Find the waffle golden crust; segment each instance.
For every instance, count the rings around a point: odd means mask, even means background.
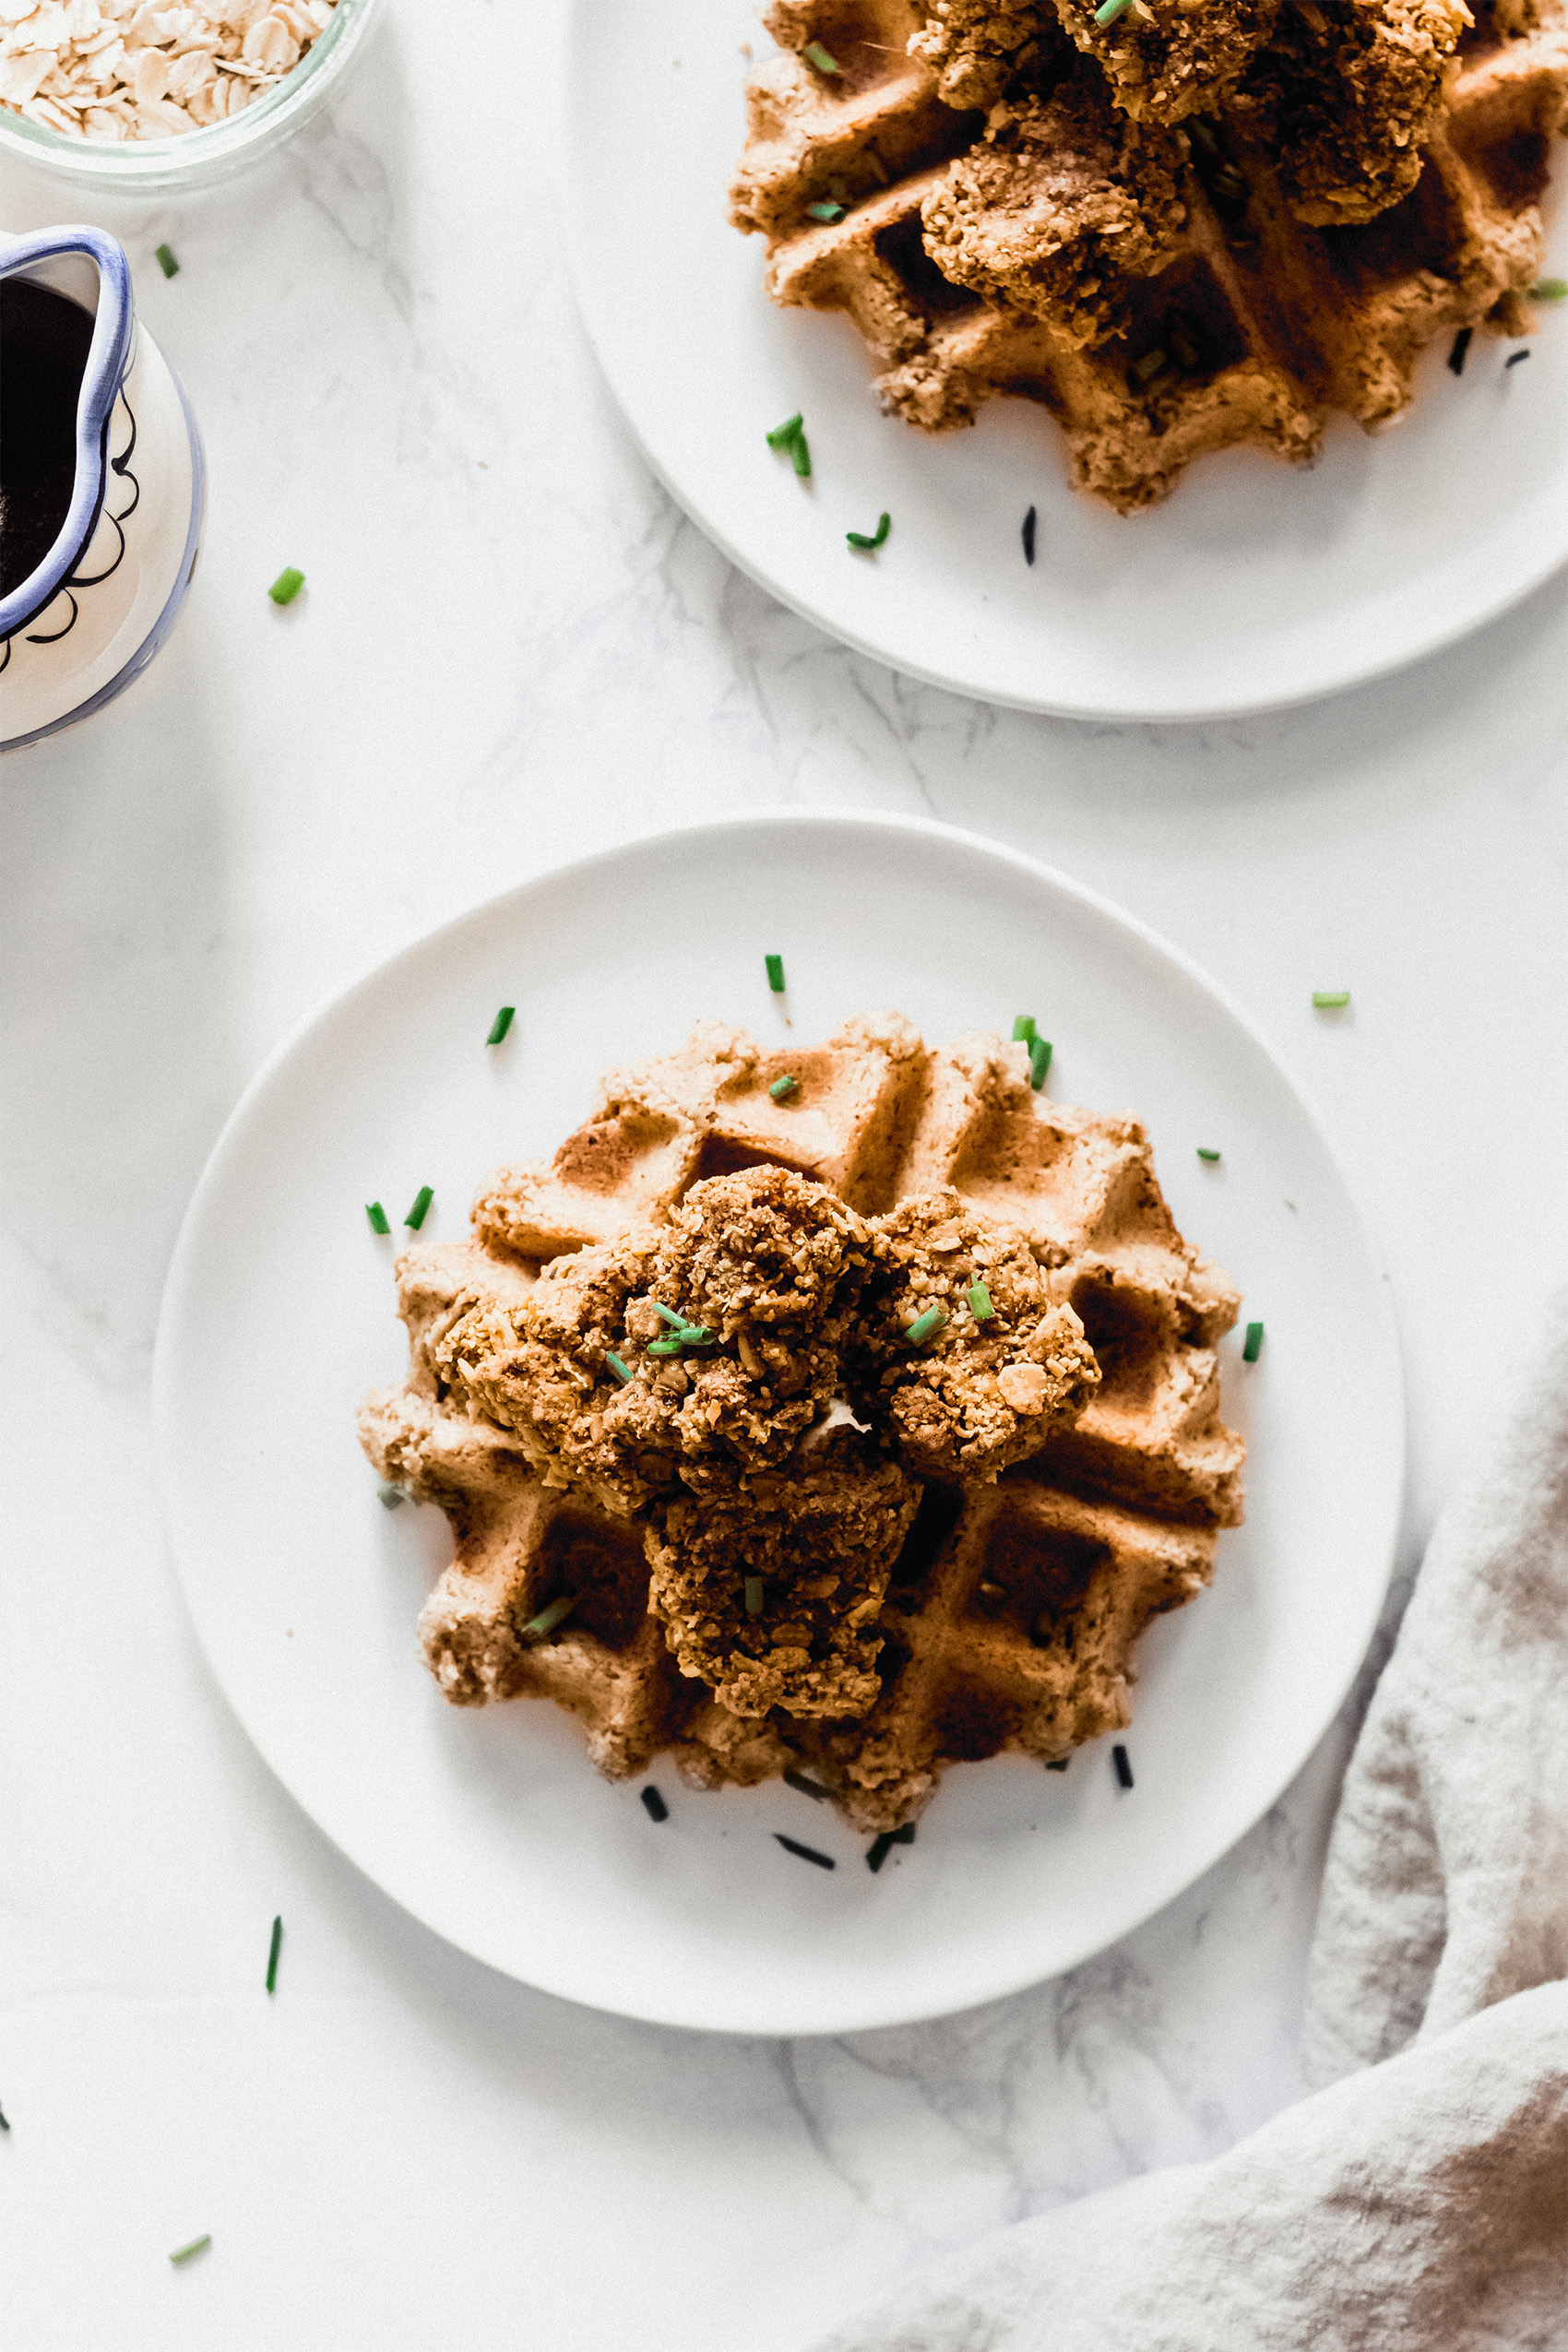
[[[968,423],[988,397],[1017,394],[1047,406],[1065,431],[1072,479],[1125,512],[1164,497],[1194,457],[1241,442],[1310,460],[1334,410],[1374,428],[1407,406],[1420,353],[1463,327],[1527,332],[1525,291],[1540,273],[1548,142],[1568,116],[1568,0],[1135,0],[1108,27],[1075,0],[779,0],[767,18],[782,51],[754,72],[731,219],[767,240],[766,288],[778,303],[849,312],[873,350],[883,407],[930,431]]]
[[[947,1763],[1016,1748],[1047,1762],[1125,1720],[1130,1646],[1152,1613],[1182,1604],[1209,1579],[1217,1528],[1240,1518],[1241,1442],[1220,1423],[1213,1341],[1235,1319],[1236,1294],[1174,1231],[1140,1127],[1054,1106],[1030,1089],[1026,1050],[978,1033],[933,1052],[897,1014],[852,1020],[820,1050],[769,1057],[744,1033],[707,1023],[682,1051],[607,1077],[594,1116],[546,1166],[505,1170],[481,1191],[469,1242],[413,1247],[398,1262],[399,1308],[410,1334],[410,1380],[366,1401],[361,1438],[384,1477],[446,1510],[457,1552],[421,1618],[424,1653],[445,1695],[462,1705],[528,1693],[553,1697],[586,1721],[593,1760],[614,1776],[642,1770],[663,1749],[697,1786],[755,1782],[804,1764],[862,1828],[895,1828],[920,1812]],[[799,1083],[781,1102],[767,1088],[786,1073]]]

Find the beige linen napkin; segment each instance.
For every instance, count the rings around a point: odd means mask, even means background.
[[[1439,1524],[1352,1759],[1333,1835],[1314,1951],[1306,2040],[1312,2079],[1330,2084],[1214,2162],[1153,2175],[1017,2226],[925,2275],[818,2347],[820,2352],[1568,2352],[1568,1299],[1553,1309],[1547,1347],[1484,1475],[1453,1499]]]

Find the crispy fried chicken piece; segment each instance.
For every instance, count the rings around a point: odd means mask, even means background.
[[[1283,7],[1270,40],[1228,101],[1228,111],[1275,154],[1281,186],[1293,215],[1309,224],[1355,225],[1375,218],[1414,189],[1422,167],[1421,150],[1441,111],[1444,69],[1471,18],[1462,0],[1309,0],[1308,6]]]
[[[1051,322],[1081,346],[1095,345],[1119,330],[1125,312],[1121,291],[1126,279],[1149,277],[1174,258],[1186,211],[1180,194],[1185,150],[1178,134],[1118,114],[1098,70],[1082,65],[1048,98],[993,107],[984,138],[956,161],[921,206],[926,249],[945,278],[989,298],[1006,310]]]
[[[1059,63],[1065,45],[1051,0],[933,0],[924,27],[909,40],[909,53],[937,69],[939,96],[955,110],[987,109],[1018,85],[1029,82]]]
[[[1052,1434],[1077,1420],[1100,1378],[1079,1318],[1069,1307],[1052,1304],[1040,1267],[1024,1239],[977,1217],[953,1189],[911,1198],[873,1224],[877,1268],[859,1343],[861,1378],[875,1394],[870,1410],[889,1428],[902,1464],[917,1477],[960,1482],[994,1479],[1001,1470],[1039,1452]],[[944,1319],[912,1345],[906,1334],[934,1310]],[[991,1313],[977,1315],[969,1293],[978,1280],[989,1295]]]
[[[683,1674],[708,1681],[720,1703],[737,1716],[757,1716],[778,1705],[795,1716],[844,1717],[865,1714],[879,1693],[874,1664],[882,1644],[874,1630],[890,1574],[919,1503],[921,1488],[894,1463],[879,1459],[851,1437],[836,1434],[815,1467],[774,1479],[754,1479],[731,1498],[682,1496],[656,1506],[645,1540],[651,1569],[650,1607],[664,1621],[667,1641]],[[746,1607],[748,1580],[756,1610]]]
[[[1096,0],[1057,0],[1061,21],[1081,51],[1105,71],[1116,107],[1134,118],[1174,125],[1196,110],[1217,106],[1271,34],[1281,0],[1136,0],[1108,27],[1095,23]]]

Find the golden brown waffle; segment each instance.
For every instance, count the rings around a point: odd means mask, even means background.
[[[695,1785],[751,1784],[802,1767],[830,1787],[848,1819],[868,1830],[893,1829],[919,1814],[946,1764],[1015,1749],[1049,1763],[1126,1720],[1131,1647],[1151,1616],[1184,1603],[1210,1579],[1217,1529],[1241,1519],[1241,1441],[1221,1424],[1214,1343],[1236,1318],[1236,1292],[1175,1230],[1138,1123],[1061,1107],[1030,1087],[1027,1048],[976,1032],[932,1051],[900,1016],[853,1019],[822,1048],[766,1054],[743,1032],[704,1023],[683,1051],[607,1075],[593,1116],[546,1165],[505,1170],[481,1190],[470,1242],[412,1247],[398,1262],[399,1308],[410,1333],[410,1380],[367,1400],[360,1420],[365,1451],[386,1479],[447,1512],[457,1551],[420,1620],[424,1653],[446,1697],[463,1705],[529,1693],[552,1698],[586,1721],[593,1761],[614,1777],[640,1771],[666,1749]],[[543,1263],[621,1231],[659,1227],[704,1177],[768,1164],[827,1182],[865,1218],[949,1185],[976,1216],[1026,1242],[1052,1301],[1074,1307],[1095,1349],[1101,1383],[1076,1423],[991,1483],[926,1482],[877,1616],[879,1697],[862,1716],[737,1713],[677,1669],[662,1626],[647,1612],[648,1570],[639,1526],[469,1402],[443,1375],[447,1334],[521,1311]],[[828,1463],[861,1442],[835,1428],[819,1450]],[[767,1087],[786,1073],[800,1081],[795,1096],[775,1103]]]
[[[875,355],[883,407],[931,431],[967,423],[992,394],[1022,395],[1049,408],[1066,434],[1072,479],[1125,512],[1163,497],[1194,457],[1241,442],[1311,459],[1330,410],[1375,428],[1407,406],[1420,353],[1463,328],[1528,332],[1525,292],[1540,273],[1549,140],[1568,113],[1568,0],[1483,0],[1469,29],[1453,0],[1142,0],[1103,29],[1074,0],[778,0],[768,19],[782,49],[753,75],[747,142],[731,196],[734,223],[767,239],[766,289],[778,303],[849,313]]]

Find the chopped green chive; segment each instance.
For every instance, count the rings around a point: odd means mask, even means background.
[[[843,70],[819,40],[814,40],[805,44],[801,53],[820,72],[826,75],[841,76]]]
[[[1036,1035],[1031,1040],[1029,1051],[1032,1088],[1038,1091],[1042,1087],[1051,1063],[1053,1049],[1051,1043]]]
[[[648,1343],[647,1352],[652,1356],[668,1357],[679,1354],[683,1342],[682,1336],[678,1335],[671,1337],[657,1339]]]
[[[817,1801],[830,1800],[835,1793],[829,1788],[791,1768],[788,1768],[780,1775],[786,1785]]]
[[[1242,1354],[1243,1362],[1252,1363],[1258,1360],[1263,1343],[1265,1327],[1263,1322],[1250,1322],[1246,1327]]]
[[[743,1598],[745,1611],[749,1616],[755,1617],[762,1613],[764,1606],[764,1579],[758,1575],[746,1575],[743,1581]]]
[[[505,1039],[514,1020],[516,1007],[505,1004],[499,1009],[486,1039],[487,1046],[498,1045]]]
[[[681,1313],[654,1301],[655,1312],[678,1333],[695,1328]]]
[[[572,1594],[558,1597],[519,1629],[519,1638],[530,1644],[541,1641],[553,1632],[574,1608],[578,1596]]]
[[[850,548],[862,551],[876,551],[886,541],[890,529],[890,515],[885,510],[881,514],[874,535],[851,530],[846,533],[847,542]]]
[[[802,413],[798,411],[781,424],[766,433],[766,439],[768,446],[775,450],[788,447],[802,431],[803,422]]]
[[[768,987],[773,993],[784,993],[786,986],[782,956],[770,954],[765,959]]]
[[[769,1097],[776,1101],[781,1101],[799,1090],[799,1080],[791,1075],[785,1075],[771,1083],[768,1088]]]
[[[293,600],[304,584],[304,574],[296,568],[290,566],[283,569],[267,591],[269,597],[278,606],[286,606]]]
[[[812,473],[812,463],[807,441],[803,432],[797,432],[790,446],[794,471],[799,479],[809,479]]]
[[[1349,991],[1329,992],[1313,992],[1312,1003],[1314,1009],[1339,1009],[1348,1005],[1351,1000]]]
[[[1028,1015],[1018,1015],[1015,1019],[1013,1029],[1013,1041],[1032,1044],[1037,1033],[1035,1017]]]
[[[1196,1149],[1196,1156],[1205,1162],[1217,1163],[1222,1158],[1219,1149],[1199,1146]]]
[[[282,1938],[282,1922],[279,1915],[275,1918],[272,1926],[266,1979],[266,1989],[269,1996],[275,1993],[279,1961]]]
[[[787,1851],[825,1870],[832,1870],[837,1867],[834,1859],[791,1838],[781,1833],[774,1833],[776,1839]]]
[[[378,1235],[388,1235],[391,1229],[383,1205],[377,1200],[366,1205],[366,1213],[372,1230]]]
[[[416,1230],[420,1229],[434,1196],[433,1187],[427,1185],[422,1187],[404,1220],[405,1227]]]
[[[1112,1759],[1118,1784],[1123,1789],[1129,1790],[1134,1787],[1134,1776],[1126,1748],[1118,1742],[1112,1748]]]
[[[649,1353],[666,1355],[676,1352],[682,1345],[702,1346],[709,1342],[711,1335],[707,1326],[692,1323],[678,1312],[655,1301],[656,1312],[672,1327],[675,1335],[672,1339],[659,1339],[649,1343]]]
[[[1102,29],[1112,25],[1131,4],[1131,0],[1102,0],[1102,5],[1094,10],[1094,22]]]
[[[393,1510],[401,1507],[406,1499],[403,1491],[398,1486],[383,1481],[377,1488],[377,1499],[385,1509]]]
[[[966,1298],[972,1314],[977,1321],[982,1321],[992,1316],[995,1311],[988,1288],[983,1280],[978,1279],[970,1285],[966,1293]]]
[[[914,1842],[916,1825],[909,1822],[897,1830],[881,1833],[873,1841],[866,1855],[867,1867],[874,1874],[880,1871],[889,1853],[896,1845],[907,1845]]]
[[[926,1309],[906,1330],[904,1336],[908,1343],[913,1346],[920,1346],[947,1321],[944,1310],[938,1304]]]
[[[650,1784],[639,1792],[641,1801],[650,1819],[656,1823],[662,1823],[669,1818],[669,1809],[659,1789]]]
[[[208,2232],[195,2239],[186,2245],[170,2254],[169,2259],[172,2265],[183,2265],[211,2246],[212,2239]]]
[[[1163,349],[1158,347],[1145,354],[1130,367],[1128,373],[1135,386],[1140,387],[1146,385],[1163,371],[1168,363],[1167,355]]]
[[[844,217],[846,208],[839,202],[819,200],[809,203],[806,208],[808,216],[819,221],[829,223],[835,222]]]
[[[1527,289],[1527,298],[1538,301],[1558,302],[1568,298],[1568,280],[1559,278],[1540,279]]]
[[[624,1384],[629,1384],[632,1378],[632,1374],[620,1356],[612,1352],[608,1352],[606,1358],[607,1364],[617,1380]]]
[[[155,257],[166,279],[170,279],[179,273],[180,265],[170,245],[165,243],[159,245],[155,250]]]

